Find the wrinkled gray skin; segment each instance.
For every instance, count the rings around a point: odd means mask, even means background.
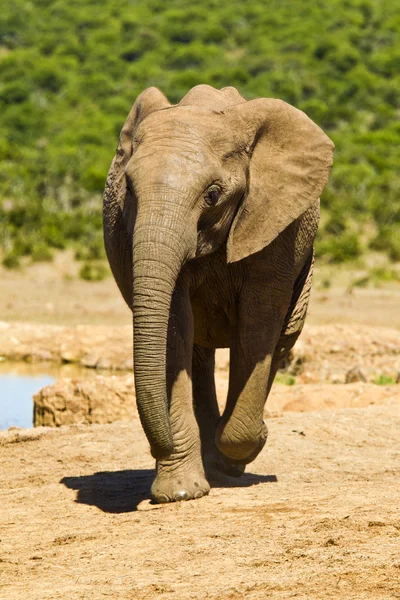
[[[263,421],[263,408],[280,362],[297,340],[304,322],[311,284],[314,240],[319,218],[319,197],[328,179],[334,144],[305,114],[277,99],[259,99],[246,102],[233,87],[216,90],[204,85],[193,88],[178,105],[172,105],[156,87],[145,90],[137,99],[122,130],[117,151],[107,178],[104,199],[104,232],[107,255],[118,286],[134,317],[134,371],[138,407],[141,421],[157,463],[157,474],[152,487],[152,497],[159,502],[198,498],[210,492],[206,475],[215,468],[239,476],[247,464],[255,459],[267,440],[267,429]],[[219,347],[230,347],[230,374],[227,404],[221,417],[217,405],[214,380],[214,352]]]

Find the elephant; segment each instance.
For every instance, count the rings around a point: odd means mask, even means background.
[[[319,221],[319,200],[331,168],[334,145],[324,132],[301,111],[279,99],[259,98],[246,101],[234,87],[215,88],[202,84],[191,89],[176,106],[155,86],[143,91],[137,98],[120,133],[118,146],[105,183],[103,213],[105,249],[114,278],[133,316],[134,378],[139,416],[157,467],[151,490],[153,501],[160,503],[200,498],[210,492],[209,480],[217,470],[238,477],[262,449],[268,437],[262,413],[279,365],[293,346],[303,327],[310,293],[314,256],[313,245]],[[230,348],[229,390],[224,410],[220,414],[214,382],[215,352],[217,348]]]

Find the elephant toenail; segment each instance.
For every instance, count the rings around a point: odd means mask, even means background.
[[[166,503],[170,502],[170,500],[165,494],[161,494],[156,497],[158,498],[156,498],[159,503]]]
[[[175,501],[183,501],[188,499],[188,495],[186,491],[184,490],[180,490],[182,491],[177,492],[174,496]]]
[[[197,499],[203,497],[203,495],[204,495],[202,491],[198,490],[194,495],[194,498]]]

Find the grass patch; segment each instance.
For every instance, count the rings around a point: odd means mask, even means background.
[[[354,280],[351,285],[354,287],[364,288],[369,287],[380,287],[383,283],[400,282],[400,272],[392,267],[386,266],[384,267],[375,267],[369,270],[367,274],[359,278]]]
[[[32,247],[31,256],[33,262],[51,262],[53,259],[53,253],[50,247],[44,243],[39,243]]]
[[[101,281],[105,279],[109,274],[109,270],[105,264],[103,263],[85,262],[79,271],[79,275],[81,279],[88,281]]]
[[[395,384],[396,382],[394,378],[388,375],[382,374],[381,374],[375,378],[373,382],[377,385],[382,385],[382,386]]]
[[[288,386],[292,386],[296,384],[296,378],[288,374],[278,372],[275,378],[275,382],[279,384],[287,385]]]
[[[20,260],[19,256],[12,252],[6,254],[2,261],[3,266],[8,269],[16,269],[20,267]]]

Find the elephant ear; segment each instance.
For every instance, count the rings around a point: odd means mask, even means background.
[[[250,156],[247,194],[232,224],[227,244],[227,262],[235,262],[259,251],[273,241],[290,223],[296,219],[317,201],[328,179],[333,156],[334,145],[321,129],[301,111],[280,100],[272,99],[257,99],[231,108],[229,112],[235,127],[241,121],[246,131],[248,143],[247,150]]]
[[[152,112],[158,110],[169,107],[170,104],[164,95],[157,89],[153,87],[146,90],[138,96],[129,114],[121,131],[118,146],[107,177],[103,200],[103,222],[105,250],[116,281],[128,305],[130,305],[132,298],[131,290],[126,288],[126,282],[131,280],[132,272],[131,262],[132,262],[131,250],[133,229],[136,216],[136,208],[135,199],[127,186],[125,169],[132,155],[132,139],[138,124]]]
[[[132,155],[132,139],[135,131],[140,122],[144,120],[148,115],[154,111],[169,107],[171,106],[166,97],[157,88],[153,87],[147,89],[138,96],[129,114],[121,131],[118,146],[107,177],[105,189],[105,202],[116,202],[121,209],[123,209],[126,192],[126,185],[125,168]]]

